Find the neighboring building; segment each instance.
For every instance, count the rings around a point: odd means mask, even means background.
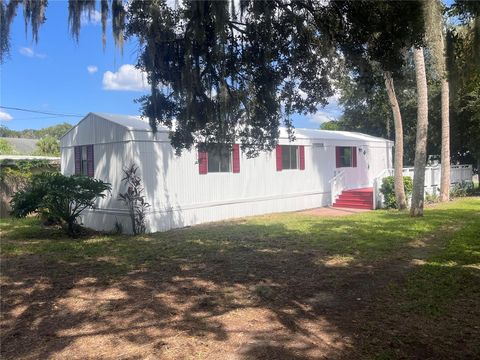
[[[15,152],[15,154],[19,154],[28,155],[33,153],[36,149],[36,145],[39,139],[20,138],[0,137],[0,139],[3,139],[7,141],[12,147]]]
[[[122,169],[134,162],[138,166],[145,189],[146,201],[151,204],[147,216],[147,231],[152,232],[231,218],[276,212],[293,211],[330,205],[337,196],[345,189],[371,188],[376,175],[392,166],[392,141],[358,133],[303,129],[295,129],[296,140],[290,144],[285,130],[281,130],[279,144],[276,150],[270,153],[262,153],[256,158],[248,159],[241,151],[238,145],[234,145],[233,151],[220,150],[207,154],[196,150],[184,151],[180,157],[175,156],[168,135],[168,129],[160,127],[154,135],[147,122],[132,116],[90,113],[61,138],[61,170],[65,175],[80,173],[97,178],[112,184],[112,194],[104,199],[99,200],[95,209],[85,211],[82,216],[83,225],[99,230],[112,230],[118,220],[127,230],[130,226],[128,211],[118,199],[118,194],[125,191],[122,181]],[[365,207],[371,207],[371,198]]]

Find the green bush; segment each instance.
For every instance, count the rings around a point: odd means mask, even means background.
[[[105,197],[107,192],[111,190],[111,185],[100,180],[83,176],[65,176],[59,173],[45,173],[33,175],[31,181],[24,189],[17,192],[13,197],[10,203],[12,207],[12,215],[19,218],[24,217],[32,213],[40,213],[51,219],[57,219],[66,225],[66,231],[68,235],[73,236],[76,229],[77,219],[83,209],[92,208],[96,199]]]
[[[384,198],[384,203],[386,208],[397,208],[396,197],[395,199],[394,182],[394,176],[388,176],[383,179],[382,184],[379,191],[383,194]],[[408,176],[404,176],[404,188],[407,199],[409,198],[412,192],[413,186],[412,178]]]
[[[15,154],[15,150],[14,149],[8,141],[4,139],[0,139],[0,155],[11,155]]]
[[[38,141],[36,145],[36,149],[34,153],[35,155],[46,156],[60,156],[60,142],[55,137],[51,136],[46,136]]]
[[[450,193],[450,197],[453,198],[471,196],[475,194],[475,191],[474,186],[472,182],[467,182],[463,181],[460,183],[458,183],[451,187]]]

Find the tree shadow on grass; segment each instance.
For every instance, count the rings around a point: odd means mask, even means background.
[[[440,276],[451,280],[442,286],[461,281],[470,286],[457,288],[455,295],[443,303],[441,312],[424,314],[429,304],[438,302],[434,295],[440,290],[433,284],[430,288],[420,287],[416,293],[398,267],[391,267],[393,261],[409,260],[407,251],[413,238],[421,237],[461,219],[472,219],[471,212],[456,211],[452,220],[451,210],[430,211],[428,220],[412,220],[403,215],[377,214],[378,222],[374,224],[367,218],[353,216],[348,222],[330,218],[315,222],[301,218],[306,223],[294,226],[286,222],[242,221],[209,225],[134,238],[122,237],[90,238],[71,242],[36,238],[35,253],[6,257],[2,262],[2,358],[97,357],[145,358],[149,356],[161,358],[180,358],[194,355],[201,358],[223,358],[227,354],[236,354],[237,358],[256,359],[356,358],[378,354],[388,358],[449,358],[475,355],[475,336],[480,335],[474,324],[479,318],[478,302],[468,296],[468,291],[478,291],[473,280],[479,277],[479,270],[455,266],[445,267]],[[416,301],[423,289],[431,299],[426,305]],[[444,310],[462,300],[465,305],[449,313]],[[436,280],[437,272],[433,271],[425,280],[430,284]],[[452,323],[452,317],[461,320]]]

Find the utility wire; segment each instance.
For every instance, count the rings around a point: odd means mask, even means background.
[[[48,119],[61,118],[66,116],[61,115],[55,115],[53,116],[33,117],[19,118],[15,117],[15,119],[16,121],[21,120],[39,120]]]
[[[47,112],[36,110],[27,109],[21,108],[4,106],[0,105],[0,108],[11,110],[22,111],[26,112],[43,114],[48,115],[62,116],[69,117],[84,117],[84,115],[74,114],[65,114],[59,113]]]

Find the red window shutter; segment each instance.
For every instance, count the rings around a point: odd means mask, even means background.
[[[337,146],[336,148],[335,146],[336,156],[336,168],[338,168],[342,167],[341,154],[342,156],[342,147]]]
[[[94,177],[94,146],[92,145],[87,145],[87,176],[92,177]]]
[[[352,167],[357,167],[357,147],[352,147]]]
[[[240,171],[240,148],[239,144],[233,144],[232,154],[233,162],[232,167],[233,173],[239,173]]]
[[[82,150],[81,146],[75,146],[74,149],[74,162],[75,160],[74,173],[75,175],[79,175],[81,172],[81,148]]]
[[[300,145],[299,148],[299,166],[300,170],[305,170],[305,149],[303,145]]]
[[[199,172],[199,174],[207,174],[208,172],[208,154],[207,152],[199,151],[198,154]]]
[[[277,171],[282,171],[283,167],[282,162],[282,146],[280,145],[276,145],[276,165]]]

